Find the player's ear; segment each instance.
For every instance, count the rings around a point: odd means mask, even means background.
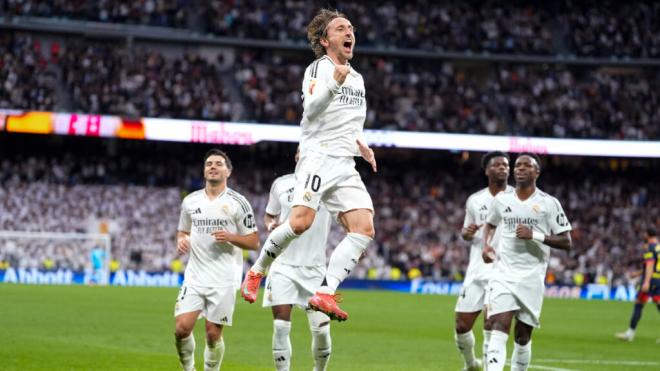
[[[325,48],[329,47],[329,41],[324,37],[320,37],[319,39],[319,43]]]

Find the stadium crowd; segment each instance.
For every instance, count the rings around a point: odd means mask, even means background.
[[[478,71],[457,63],[384,58],[375,56],[357,58],[354,65],[364,76],[367,89],[368,113],[365,127],[373,129],[581,138],[649,140],[660,138],[660,94],[652,87],[660,85],[660,71],[656,69],[617,69],[554,67],[518,64],[483,65]],[[55,106],[71,111],[129,116],[246,121],[297,125],[302,114],[300,80],[309,61],[297,56],[254,50],[236,51],[234,63],[225,64],[223,54],[217,54],[214,60],[207,60],[198,53],[189,52],[176,57],[166,57],[158,50],[87,43],[75,40],[49,51],[41,50],[39,40],[24,34],[4,37],[2,47],[19,51],[4,54],[9,61],[2,67],[8,71],[5,94],[0,93],[0,108],[51,109]],[[57,102],[52,86],[61,74],[61,85],[69,97],[68,102]],[[25,63],[10,62],[25,59]]]
[[[292,0],[277,2],[258,0],[225,1],[217,0],[199,2],[188,0],[147,0],[135,1],[107,0],[95,2],[75,1],[3,0],[0,7],[7,15],[53,17],[108,22],[184,28],[225,36],[286,41],[294,43],[306,42],[304,28],[314,12],[321,7],[330,5],[347,14],[358,27],[357,37],[360,44],[385,48],[407,48],[432,51],[442,50],[497,53],[548,54],[570,54],[582,56],[660,58],[660,3],[648,0],[629,2],[605,1],[594,7],[587,2],[568,0],[546,3],[529,0],[509,1],[466,1],[390,0],[385,2],[372,0],[356,2],[342,1],[331,2]]]
[[[67,46],[59,63],[62,70],[64,83],[72,98],[73,110],[94,113],[113,114],[134,117],[138,116],[228,120],[232,118],[232,105],[227,96],[228,92],[221,81],[219,73],[213,63],[193,53],[186,54],[174,60],[166,60],[161,53],[154,51],[149,52],[141,51],[130,53],[124,48],[95,44],[87,45],[75,43]]]
[[[55,105],[54,87],[56,83],[56,78],[51,66],[43,55],[40,42],[27,35],[14,36],[10,33],[1,33],[0,38],[0,108],[17,108],[39,110],[53,110]]]
[[[92,1],[50,0],[1,0],[2,10],[7,14],[15,15],[49,17],[106,22],[136,24],[166,27],[185,27],[192,2],[188,0],[150,0],[132,1],[112,0]]]
[[[173,241],[183,191],[201,188],[200,166],[190,157],[160,153],[152,149],[145,149],[144,164],[121,161],[128,153],[117,158],[91,157],[79,160],[72,156],[52,158],[7,156],[0,164],[0,230],[91,232],[107,231],[112,236],[112,255],[119,267],[155,271],[169,269],[176,257]],[[404,164],[412,158],[382,158],[378,177],[364,176],[375,203],[376,240],[352,276],[362,278],[402,279],[421,277],[462,280],[468,262],[468,246],[460,236],[464,213],[464,204],[469,194],[483,187],[484,181],[472,162],[463,162],[459,156],[445,156],[426,160],[417,156],[418,167],[412,170]],[[572,160],[560,165],[548,165],[539,182],[539,187],[557,196],[561,201],[573,225],[574,249],[569,253],[553,251],[548,277],[549,282],[560,283],[626,282],[628,271],[640,268],[642,232],[649,225],[660,225],[660,187],[658,182],[644,182],[644,170],[604,168],[584,160]],[[269,187],[274,177],[291,170],[282,163],[282,149],[273,148],[256,151],[228,149],[234,154],[235,170],[229,185],[245,195],[252,203],[264,239],[262,220]],[[62,253],[62,243],[33,241],[30,248],[15,248],[17,242],[0,244],[0,261],[26,266],[43,266],[45,261],[54,261],[54,267],[79,268],[88,252]],[[170,155],[180,158],[179,165],[167,166]],[[341,233],[337,228],[331,239],[331,247]],[[71,244],[82,250],[90,245]],[[158,157],[163,156],[162,162],[147,160]],[[569,176],[581,170],[580,177]]]

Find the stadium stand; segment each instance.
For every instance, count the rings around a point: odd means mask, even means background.
[[[20,139],[4,150],[0,167],[0,206],[4,211],[0,217],[0,229],[13,230],[98,232],[99,223],[105,223],[112,237],[112,255],[125,268],[138,268],[153,271],[167,269],[176,257],[173,242],[182,194],[201,187],[201,170],[197,156],[205,151],[192,145],[118,141],[92,156],[85,155],[85,144],[80,139]],[[375,243],[354,273],[354,278],[387,278],[418,274],[433,279],[461,279],[468,264],[468,249],[460,234],[466,197],[484,185],[475,161],[478,155],[466,162],[462,156],[427,152],[398,151],[382,154],[379,177],[365,177],[377,211],[375,222],[378,229]],[[551,157],[538,186],[563,200],[564,207],[573,225],[574,250],[569,253],[553,251],[548,278],[557,283],[624,282],[627,271],[639,265],[642,232],[647,226],[660,223],[660,210],[652,205],[660,203],[660,187],[657,182],[645,182],[646,173],[658,170],[658,163],[577,159]],[[254,207],[260,230],[265,231],[262,221],[269,185],[275,177],[290,171],[294,160],[280,154],[294,152],[290,145],[259,145],[258,148],[227,147],[236,167],[229,185],[246,195]],[[0,260],[39,265],[49,256],[57,256],[58,245],[26,249],[0,249]],[[79,267],[80,254],[67,253],[55,263],[62,266]],[[11,149],[29,144],[43,149],[38,153],[18,155]],[[138,265],[132,258],[137,252],[142,257]],[[405,164],[415,160],[417,167],[412,170]],[[67,155],[53,156],[59,149]],[[342,234],[337,230],[332,239]]]
[[[358,42],[363,45],[389,48],[393,46],[410,49],[532,54],[572,54],[581,56],[655,58],[660,57],[659,3],[651,1],[619,2],[606,0],[598,8],[590,7],[587,3],[568,0],[549,3],[534,1],[464,1],[460,2],[416,0],[412,1],[363,1],[359,2],[337,1],[331,4],[352,17],[359,26]],[[297,1],[275,2],[255,0],[232,2],[223,1],[153,0],[130,2],[112,0],[97,2],[61,1],[3,0],[3,8],[7,14],[18,16],[35,16],[168,27],[188,28],[221,36],[278,40],[292,42],[305,42],[304,25],[315,10],[328,3],[320,1]]]
[[[396,59],[373,56],[360,58],[354,63],[366,80],[368,106],[367,128],[418,131],[557,137],[648,140],[660,138],[660,96],[653,86],[660,85],[660,70],[651,68],[610,68],[481,63],[478,67],[447,61],[441,63],[412,59]],[[236,50],[234,62],[228,66],[220,52],[209,60],[200,53],[190,52],[165,55],[155,48],[148,49],[73,40],[58,46],[59,54],[39,49],[39,41],[24,33],[9,38],[4,47],[33,48],[28,59],[38,61],[38,66],[7,64],[12,70],[22,69],[22,73],[12,72],[7,82],[21,81],[19,89],[0,101],[0,108],[61,108],[65,111],[111,114],[132,117],[140,116],[243,121],[297,125],[302,114],[300,78],[309,61],[307,54],[251,50]],[[61,90],[67,94],[53,95],[57,75]]]
[[[352,64],[365,78],[369,111],[365,126],[372,129],[581,138],[656,140],[660,138],[659,68],[660,48],[660,5],[652,1],[619,2],[605,1],[597,8],[569,0],[551,3],[532,1],[368,1],[360,2],[336,1],[331,4],[350,15],[357,27],[358,46],[370,52],[358,55]],[[164,0],[84,2],[80,1],[0,0],[4,23],[25,19],[50,20],[75,30],[64,35],[38,28],[0,34],[0,108],[68,111],[117,115],[241,121],[297,125],[301,116],[300,82],[303,71],[313,58],[306,46],[304,27],[314,11],[327,3],[290,0],[285,2]],[[114,141],[99,143],[105,152],[91,156],[81,148],[25,154],[12,136],[12,145],[2,145],[0,205],[9,212],[0,214],[0,228],[57,231],[83,231],[109,220],[114,254],[122,266],[156,270],[167,268],[174,257],[171,239],[179,205],[182,192],[201,187],[195,148]],[[475,165],[451,154],[437,155],[443,165],[422,161],[414,171],[396,161],[397,156],[413,158],[404,151],[385,158],[378,178],[365,177],[377,207],[377,240],[355,273],[359,277],[388,278],[413,272],[432,278],[460,278],[467,264],[467,250],[459,235],[465,197],[483,185]],[[646,174],[659,171],[657,161],[644,161],[553,158],[539,185],[562,200],[575,228],[576,250],[568,254],[555,253],[548,274],[553,282],[623,281],[626,270],[637,264],[639,234],[647,224],[659,224],[657,179],[647,180]],[[291,168],[281,160],[282,146],[260,146],[258,150],[231,148],[242,161],[230,183],[250,199],[261,216],[270,180]],[[187,32],[190,37],[208,33],[212,42],[181,45],[181,39],[150,42],[140,38],[87,34],[85,22],[90,21],[148,32]],[[17,259],[17,249],[4,249],[0,260],[38,265],[42,259]],[[57,255],[62,246],[34,246],[20,253],[26,256],[35,251]],[[54,264],[81,267],[76,253]],[[45,139],[30,146],[57,148],[63,144]],[[240,43],[246,39],[276,42],[276,47]],[[138,201],[160,199],[158,207]],[[432,58],[416,55],[412,51],[434,53]],[[570,56],[570,63],[557,63],[560,56]],[[53,195],[46,198],[34,197],[35,193]]]

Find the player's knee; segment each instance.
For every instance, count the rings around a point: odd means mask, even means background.
[[[525,333],[518,334],[518,332],[515,336],[515,343],[516,343],[523,346],[530,342],[531,337],[531,334]]]
[[[365,226],[358,232],[357,232],[370,238],[373,239],[375,238],[375,229],[372,224],[367,226]]]
[[[186,338],[192,333],[193,327],[193,326],[181,322],[177,322],[175,326],[175,335],[177,339],[182,339]]]
[[[494,321],[493,321],[492,317],[490,318],[486,318],[486,320],[484,322],[484,330],[489,331],[493,330],[493,325]]]
[[[461,334],[466,333],[471,330],[471,327],[469,323],[462,318],[461,317],[457,317],[455,323],[455,327],[456,333]]]
[[[506,334],[510,333],[509,332],[509,326],[507,326],[507,324],[500,321],[498,321],[494,320],[492,323],[492,330],[502,332]]]
[[[315,213],[303,211],[304,212],[300,212],[292,213],[289,219],[289,223],[292,229],[295,234],[299,235],[303,233],[310,228],[313,222],[315,217]]]
[[[206,338],[208,343],[211,344],[215,344],[220,338],[222,334],[222,327],[213,323],[207,322],[206,329]]]
[[[311,222],[306,220],[302,218],[293,219],[290,223],[292,231],[297,235],[300,235],[309,229],[313,220],[313,218]]]
[[[220,342],[221,334],[218,332],[215,333],[207,333],[206,336],[206,341],[208,345],[209,343],[209,347],[215,347],[216,343]]]

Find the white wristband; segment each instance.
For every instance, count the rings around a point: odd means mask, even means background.
[[[547,237],[542,233],[538,231],[533,231],[532,235],[532,239],[542,243],[545,241],[545,237]]]

